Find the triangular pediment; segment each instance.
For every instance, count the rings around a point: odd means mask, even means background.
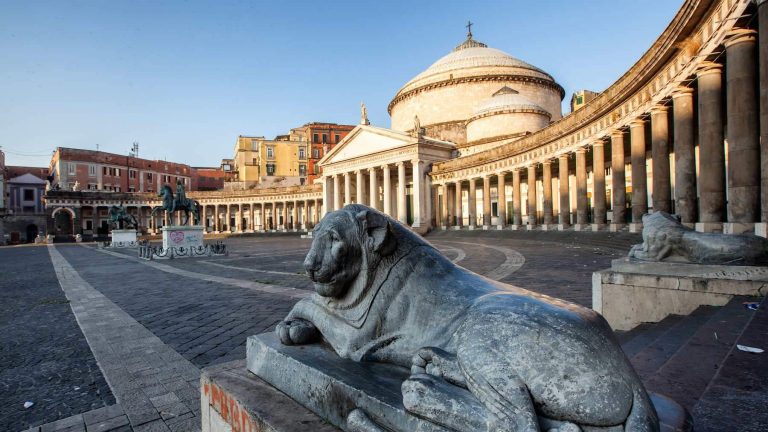
[[[395,131],[368,125],[358,125],[318,163],[322,165],[326,165],[358,158],[417,143],[417,139],[405,133]]]
[[[41,179],[36,176],[32,174],[27,173],[16,177],[9,180],[9,183],[33,184],[45,184],[45,180]]]

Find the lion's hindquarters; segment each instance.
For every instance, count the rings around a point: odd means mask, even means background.
[[[581,424],[600,426],[610,426],[624,423],[632,409],[635,374],[627,366],[625,357],[610,339],[601,340],[599,327],[592,332],[573,333],[563,315],[533,314],[499,308],[495,310],[484,309],[480,314],[471,313],[457,335],[458,359],[473,392],[495,411],[494,406],[505,407],[506,412],[513,413],[524,409],[520,392],[526,392],[537,414]],[[511,387],[498,384],[511,380]]]

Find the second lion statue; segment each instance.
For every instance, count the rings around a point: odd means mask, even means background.
[[[605,319],[591,309],[488,279],[454,264],[421,237],[385,215],[366,206],[353,204],[327,214],[315,229],[313,242],[304,264],[317,292],[297,303],[276,331],[283,345],[308,344],[324,339],[340,357],[360,361],[387,362],[411,369],[411,377],[402,383],[403,404],[408,412],[450,430],[525,431],[619,431],[650,432],[659,430],[659,419],[646,390],[621,349]],[[347,417],[348,430],[383,431],[369,414],[355,409]]]

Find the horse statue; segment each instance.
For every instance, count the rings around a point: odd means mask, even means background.
[[[164,185],[159,192],[158,197],[163,197],[163,204],[152,208],[151,216],[153,217],[157,211],[163,210],[169,213],[171,217],[176,211],[183,212],[184,218],[181,224],[186,225],[189,219],[189,213],[191,212],[194,218],[193,220],[194,224],[198,224],[200,220],[200,203],[195,200],[187,198],[182,184],[179,182],[177,185],[177,193],[175,197],[170,185]]]
[[[126,211],[125,207],[121,204],[119,205],[112,205],[109,210],[109,218],[108,223],[112,229],[122,229],[127,228],[138,229],[138,223],[135,217]]]

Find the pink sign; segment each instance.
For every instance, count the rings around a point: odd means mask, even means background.
[[[177,244],[182,243],[184,240],[184,232],[182,231],[174,231],[170,233],[169,237],[172,243]]]

